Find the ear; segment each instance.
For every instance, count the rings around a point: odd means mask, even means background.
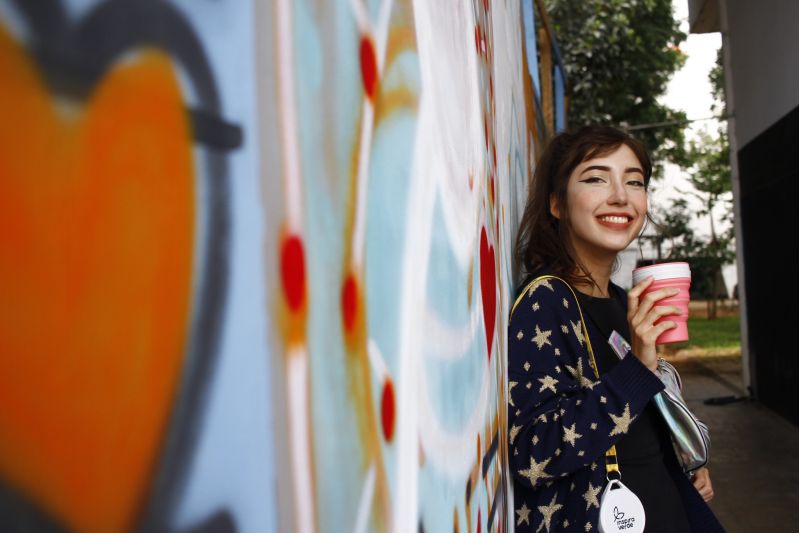
[[[549,209],[551,214],[554,218],[559,219],[560,215],[558,206],[558,202],[555,193],[551,193],[549,200]]]

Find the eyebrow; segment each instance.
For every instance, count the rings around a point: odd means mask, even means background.
[[[611,168],[607,166],[597,165],[593,165],[584,169],[581,173],[581,175],[588,171],[593,170],[597,170],[601,171],[610,172]],[[638,167],[627,167],[624,172],[625,174],[632,173],[638,173],[644,176],[644,173],[642,169]]]

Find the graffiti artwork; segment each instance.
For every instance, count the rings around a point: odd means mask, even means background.
[[[195,2],[190,0],[12,0],[0,2],[0,386],[0,529],[42,531],[507,531],[511,517],[506,451],[506,319],[514,281],[512,244],[537,146],[552,128],[541,118],[541,79],[531,79],[533,5],[476,0],[316,2],[301,0]]]

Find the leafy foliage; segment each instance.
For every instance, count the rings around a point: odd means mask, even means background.
[[[724,128],[721,124],[713,134],[701,131],[689,142],[681,157],[681,165],[687,171],[692,190],[680,191],[685,196],[674,200],[667,210],[656,210],[653,215],[657,222],[657,233],[652,237],[661,255],[664,244],[669,244],[669,258],[689,261],[692,266],[693,278],[693,292],[710,299],[709,318],[716,318],[716,306],[715,299],[722,290],[720,286],[720,270],[723,265],[730,264],[735,257],[732,200],[732,188],[728,138]],[[720,53],[717,62],[709,75],[715,100],[712,106],[713,112],[724,108],[723,72]],[[690,229],[689,222],[692,216],[708,219],[709,237],[698,235]],[[695,197],[702,207],[692,213],[686,199],[689,195]],[[715,221],[714,212],[724,211],[721,228]]]
[[[588,124],[603,124],[629,126],[686,120],[685,113],[671,109],[659,103],[656,98],[664,94],[670,77],[684,64],[685,56],[677,46],[686,38],[674,17],[670,0],[544,0],[558,38],[562,59],[571,88],[568,117],[570,127]],[[663,127],[636,130],[635,134],[646,144],[655,162],[666,157],[673,160],[680,155],[684,137],[681,124]]]

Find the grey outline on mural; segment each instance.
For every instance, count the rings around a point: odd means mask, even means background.
[[[220,116],[220,101],[213,74],[202,45],[191,26],[176,8],[161,0],[110,0],[99,4],[78,21],[70,22],[59,0],[12,0],[15,9],[29,27],[31,42],[26,43],[28,52],[34,56],[51,92],[80,100],[86,99],[97,82],[122,54],[145,45],[166,51],[186,71],[197,97],[200,108],[187,109],[195,140],[206,146],[205,155],[208,183],[204,253],[197,275],[200,281],[192,313],[191,332],[181,375],[180,391],[171,408],[167,430],[135,528],[141,531],[164,531],[170,529],[169,521],[182,493],[193,452],[201,414],[205,409],[208,387],[218,349],[228,279],[229,203],[228,167],[225,152],[242,146],[242,127],[225,122]],[[42,510],[0,484],[0,524],[1,528],[47,531],[66,530]],[[225,510],[210,517],[209,523],[196,526],[198,532],[208,529],[236,531],[235,523]]]

